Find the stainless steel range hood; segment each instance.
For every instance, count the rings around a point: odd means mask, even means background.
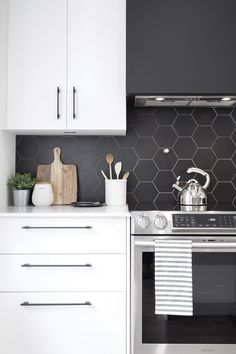
[[[200,96],[193,96],[187,95],[189,96],[165,95],[162,96],[158,95],[136,95],[134,99],[134,105],[138,107],[164,107],[171,106],[194,107],[236,107],[236,96],[206,96],[208,95]]]

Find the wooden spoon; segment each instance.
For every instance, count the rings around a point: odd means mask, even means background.
[[[122,179],[127,179],[129,176],[129,172],[128,171],[124,173],[126,174],[124,174]]]
[[[119,177],[122,167],[122,163],[120,162],[118,162],[116,163],[114,168],[116,173],[117,179],[119,179]]]
[[[114,162],[114,158],[112,154],[108,154],[107,156],[106,154],[106,160],[109,165],[109,169],[110,179],[112,179],[112,165],[111,167],[113,160]]]

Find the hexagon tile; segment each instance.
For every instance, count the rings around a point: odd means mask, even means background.
[[[141,108],[127,107],[127,136],[117,136],[17,136],[16,157],[16,172],[30,172],[35,175],[38,164],[51,164],[53,157],[53,149],[56,145],[62,148],[62,159],[64,163],[76,163],[78,171],[79,198],[83,201],[104,201],[104,180],[101,174],[101,168],[108,176],[108,167],[104,157],[108,153],[112,153],[117,161],[123,161],[123,173],[127,170],[131,173],[127,184],[128,192],[127,199],[131,209],[143,209],[157,208],[173,209],[176,204],[176,194],[172,188],[172,184],[180,174],[182,180],[187,180],[193,177],[185,173],[188,167],[196,166],[208,171],[211,177],[211,183],[209,189],[209,201],[216,203],[233,204],[236,200],[236,109],[220,108],[173,108],[168,107],[158,108]],[[203,184],[204,180],[203,176],[194,176]]]

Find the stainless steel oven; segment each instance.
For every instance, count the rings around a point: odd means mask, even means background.
[[[167,212],[156,212],[132,212],[132,261],[131,312],[132,354],[196,354],[202,353],[235,354],[236,350],[236,213],[216,212],[193,213]],[[154,280],[154,242],[155,238],[168,239],[192,239],[193,303],[193,316],[166,316],[154,314],[155,301]]]

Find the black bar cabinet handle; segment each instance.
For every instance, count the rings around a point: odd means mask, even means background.
[[[73,119],[77,118],[76,117],[76,89],[73,85]]]
[[[19,305],[21,306],[27,307],[34,306],[90,306],[93,304],[89,301],[85,301],[84,303],[36,303],[24,302]]]
[[[88,263],[84,264],[36,264],[24,263],[26,264],[22,264],[21,267],[26,267],[31,268],[36,267],[34,268],[39,267],[92,267],[92,265]]]
[[[51,226],[22,226],[22,229],[92,229],[92,226],[76,226],[68,227],[64,226],[66,227],[55,226],[49,227]]]
[[[57,85],[57,119],[60,119],[60,89]]]

